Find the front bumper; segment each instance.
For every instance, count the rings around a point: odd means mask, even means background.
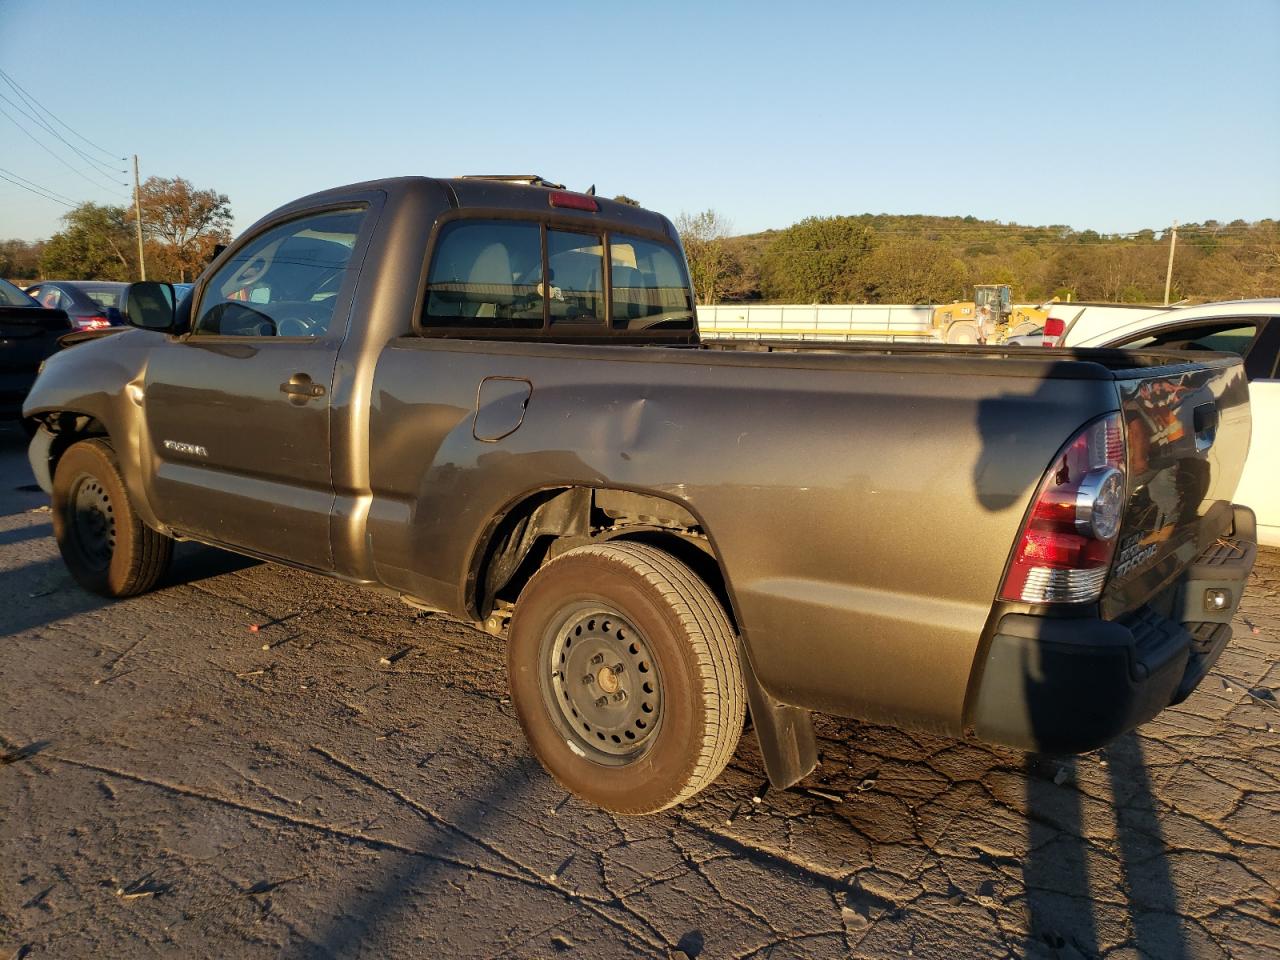
[[[1119,620],[1059,619],[1012,613],[1001,618],[990,646],[972,715],[973,730],[982,740],[1047,753],[1081,753],[1100,747],[1189,696],[1213,665],[1231,637],[1230,619],[1237,608],[1258,550],[1252,512],[1237,506],[1234,533],[1210,545],[1190,566],[1162,611],[1147,605]],[[1204,597],[1210,589],[1227,591],[1227,606],[1217,611],[1206,611]]]

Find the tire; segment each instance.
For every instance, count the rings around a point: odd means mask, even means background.
[[[143,525],[131,504],[111,446],[103,439],[88,439],[71,445],[59,460],[53,478],[52,513],[54,532],[61,554],[74,579],[85,589],[109,597],[127,597],[151,590],[170,564],[173,540]]]
[[[735,751],[745,717],[745,691],[736,638],[722,605],[704,581],[669,554],[645,543],[618,542],[574,548],[542,566],[529,581],[516,604],[509,635],[508,662],[511,697],[533,753],[552,776],[572,793],[616,814],[635,815],[658,812],[695,796],[718,776]]]
[[[976,323],[969,321],[957,321],[947,328],[944,341],[949,344],[978,344],[980,340],[980,332]]]

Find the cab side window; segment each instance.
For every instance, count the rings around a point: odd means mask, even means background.
[[[340,289],[345,280],[364,213],[363,209],[333,211],[305,216],[270,229],[244,244],[205,285],[193,330],[193,335],[265,337],[321,337],[328,331]]]

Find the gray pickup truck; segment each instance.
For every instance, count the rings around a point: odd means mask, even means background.
[[[165,284],[134,284],[126,312],[133,329],[80,344],[49,359],[25,404],[35,476],[52,497],[55,534],[69,570],[86,589],[121,598],[155,586],[178,539],[191,539],[395,593],[416,607],[470,620],[507,642],[511,696],[534,753],[566,788],[610,810],[638,815],[680,803],[711,783],[732,756],[749,711],[771,782],[790,786],[816,765],[811,711],[858,717],[1054,753],[1092,750],[1189,695],[1222,650],[1256,551],[1253,513],[1231,502],[1250,441],[1248,390],[1238,357],[904,345],[700,344],[684,256],[671,222],[653,212],[532,181],[407,178],[352,185],[300,199],[260,220],[211,264],[181,304]]]

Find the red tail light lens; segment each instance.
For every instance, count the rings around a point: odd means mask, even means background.
[[[1048,347],[1053,347],[1057,345],[1065,330],[1065,321],[1060,318],[1055,318],[1051,317],[1046,319],[1043,331],[1044,340],[1042,345]]]
[[[1124,431],[1119,413],[1113,413],[1089,424],[1074,437],[1043,478],[1018,541],[1000,593],[1001,599],[1037,603],[1075,603],[1095,601],[1100,594],[1110,567],[1127,497]]]
[[[549,205],[556,208],[574,209],[595,212],[599,211],[599,205],[596,199],[592,196],[565,191],[552,191],[549,196]]]
[[[72,320],[78,330],[92,330],[103,329],[112,325],[106,316],[73,316]]]

